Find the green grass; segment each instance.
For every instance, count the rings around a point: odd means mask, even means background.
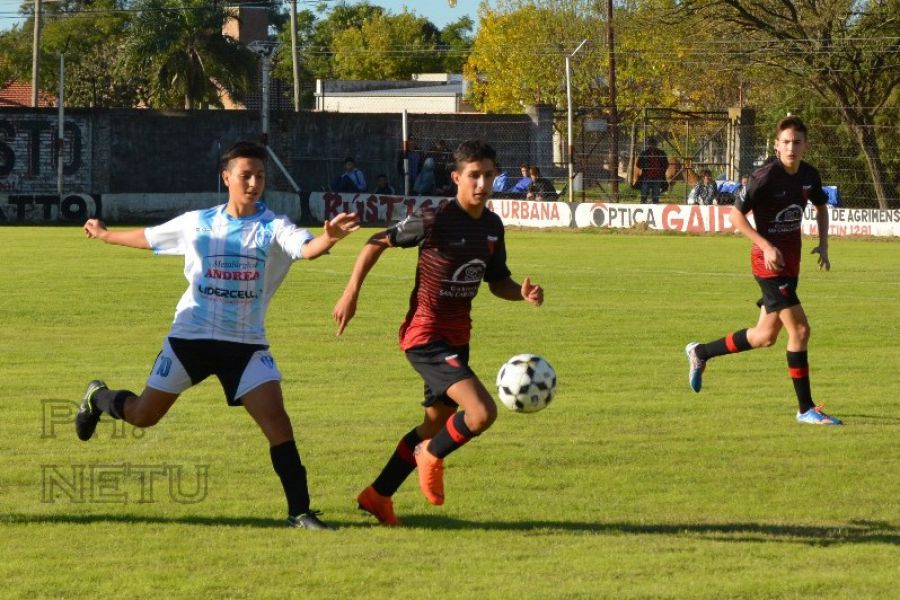
[[[692,338],[707,341],[756,322],[758,288],[749,274],[748,241],[737,237],[509,231],[509,263],[517,279],[528,275],[547,289],[544,308],[501,302],[483,289],[474,309],[473,366],[489,383],[504,359],[521,351],[542,353],[555,365],[560,381],[557,398],[546,411],[528,416],[503,410],[493,429],[447,460],[447,505],[431,508],[409,479],[394,499],[404,529],[379,528],[355,509],[354,495],[374,477],[402,434],[419,421],[421,383],[395,344],[413,278],[415,251],[389,251],[369,277],[356,318],[338,339],[329,316],[366,232],[338,244],[330,257],[296,266],[271,305],[268,324],[272,349],[284,374],[285,398],[310,475],[314,504],[338,530],[322,533],[281,529],[284,501],[262,436],[242,409],[227,409],[217,382],[210,380],[185,393],[162,422],[139,437],[103,421],[90,443],[77,442],[71,424],[54,424],[48,409],[69,410],[89,378],[102,377],[113,386],[141,389],[184,287],[181,260],[86,241],[76,228],[0,228],[3,417],[0,421],[0,573],[2,597],[464,598],[896,598],[900,536],[898,435],[900,431],[900,247],[897,242],[834,239],[831,246],[832,273],[819,273],[807,255],[799,293],[813,325],[810,355],[814,398],[847,423],[844,428],[815,428],[794,423],[795,400],[784,362],[784,338],[773,348],[711,362],[700,396],[688,391],[683,345]],[[85,502],[75,502],[57,488],[55,502],[42,502],[42,472],[50,464],[63,476],[82,466],[182,466],[184,495],[198,491],[194,468],[209,464],[207,487],[195,503],[175,503],[164,478],[155,481],[153,502],[141,502],[137,478],[117,476],[85,486]]]

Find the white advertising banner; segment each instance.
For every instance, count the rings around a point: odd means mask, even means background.
[[[653,230],[699,233],[731,233],[736,232],[730,218],[731,206],[715,206],[660,204],[656,205],[642,204],[627,204],[585,203],[577,206],[575,212],[575,227],[588,227],[630,228],[643,224]],[[900,210],[852,209],[829,207],[829,235],[836,236],[868,235],[875,236],[900,236]],[[817,235],[816,209],[810,204],[803,213],[802,232],[807,235]],[[752,213],[748,219],[753,224]]]
[[[413,197],[323,192],[310,193],[309,205],[312,216],[318,220],[330,219],[342,212],[356,211],[359,215],[363,224],[387,223],[394,222],[403,218],[414,210],[432,207],[452,200],[452,198],[436,197]],[[543,202],[520,200],[490,199],[487,208],[498,214],[506,225],[541,228],[546,227],[570,227],[572,218],[572,212],[568,204],[561,202]]]

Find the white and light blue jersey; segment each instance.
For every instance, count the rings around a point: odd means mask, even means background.
[[[270,299],[286,275],[293,261],[302,258],[302,246],[314,238],[310,232],[293,224],[286,216],[274,214],[263,202],[257,202],[258,211],[252,216],[237,219],[227,214],[225,205],[186,213],[161,225],[145,229],[145,237],[157,255],[185,255],[184,275],[190,284],[177,305],[170,336],[188,339],[212,339],[254,344],[268,344],[265,333],[265,316]]]

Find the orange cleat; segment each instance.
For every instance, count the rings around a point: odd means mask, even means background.
[[[418,476],[420,488],[428,501],[434,505],[442,505],[444,501],[443,470],[443,460],[430,453],[427,448],[430,440],[424,440],[416,446],[414,453],[418,471]]]
[[[360,493],[357,498],[359,509],[367,512],[374,516],[381,523],[388,526],[399,526],[400,522],[394,513],[392,501],[390,497],[381,495],[370,485]]]

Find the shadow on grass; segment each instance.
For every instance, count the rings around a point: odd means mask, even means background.
[[[85,525],[109,523],[120,523],[132,525],[149,524],[172,525],[187,525],[217,527],[244,527],[268,529],[286,529],[284,520],[250,517],[204,516],[164,516],[140,515],[125,513],[107,514],[33,514],[12,513],[0,516],[0,525],[25,524],[64,524]],[[338,522],[324,518],[327,523],[336,528],[366,527],[366,523]]]
[[[822,526],[754,523],[658,523],[602,522],[593,523],[531,520],[508,522],[462,520],[439,516],[411,516],[403,520],[405,526],[438,529],[470,529],[520,531],[536,534],[548,534],[566,532],[611,535],[650,535],[679,537],[731,542],[782,542],[821,546],[869,543],[900,545],[900,532],[889,523],[874,521],[852,521],[845,525]]]
[[[582,522],[546,520],[498,521],[466,520],[437,515],[411,515],[403,518],[404,529],[515,531],[540,535],[567,533],[615,535],[643,535],[679,537],[731,542],[782,542],[821,546],[870,543],[900,545],[900,532],[889,523],[878,521],[851,521],[845,525],[822,526],[754,523],[684,523]],[[0,525],[15,524],[68,524],[85,525],[105,523],[190,525],[220,527],[285,528],[282,520],[250,517],[196,516],[169,517],[128,514],[59,514],[47,515],[12,513],[0,517]],[[378,527],[372,519],[362,522],[326,520],[335,529],[352,529]]]

